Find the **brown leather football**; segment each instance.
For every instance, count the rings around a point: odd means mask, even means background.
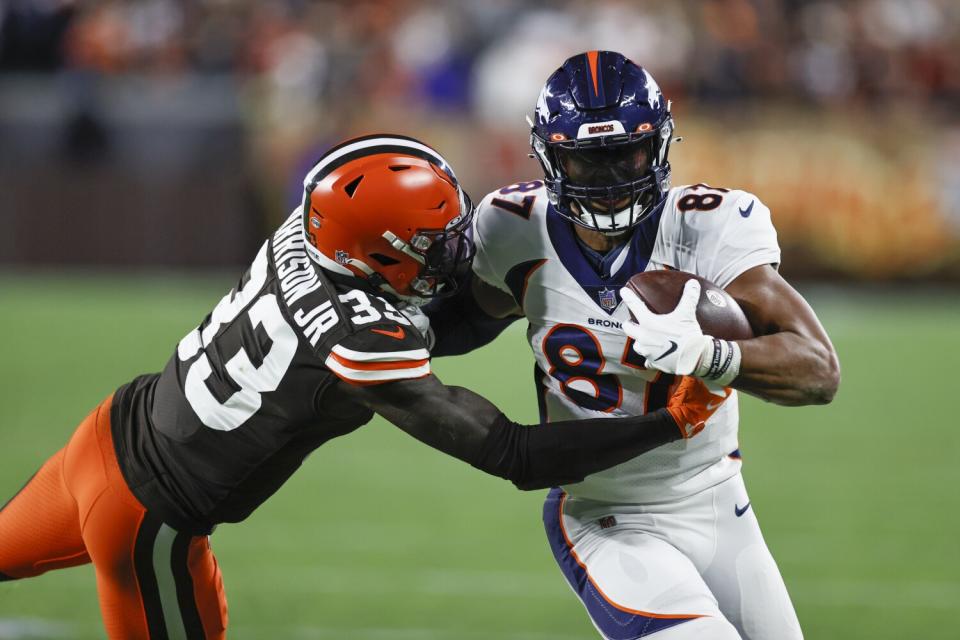
[[[695,279],[701,282],[701,292],[696,315],[698,321],[704,334],[727,340],[741,340],[751,338],[755,335],[744,313],[736,301],[722,289],[705,279],[690,273],[673,270],[657,270],[639,273],[631,277],[626,286],[635,292],[654,313],[663,314],[673,311],[679,302],[685,283],[690,279]]]

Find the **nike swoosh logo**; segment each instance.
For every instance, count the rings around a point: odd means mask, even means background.
[[[405,336],[405,332],[402,327],[398,325],[396,329],[391,331],[386,330],[382,329],[371,329],[371,331],[380,334],[399,340],[403,340]]]
[[[721,406],[722,402],[717,402],[715,403],[711,402],[706,405],[706,409],[709,411],[712,411]]]
[[[663,358],[672,353],[678,348],[677,342],[670,340],[671,346],[662,354],[658,357],[653,360],[658,361]]]
[[[750,205],[746,209],[740,208],[739,211],[740,215],[744,218],[750,217],[753,208],[756,201],[751,201]]]
[[[736,517],[741,517],[749,508],[751,503],[749,501],[745,506],[741,508],[735,504],[735,513]]]

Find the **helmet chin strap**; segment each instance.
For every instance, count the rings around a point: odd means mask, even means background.
[[[594,215],[587,212],[581,204],[574,200],[570,205],[576,207],[579,212],[578,215],[579,219],[593,229]],[[613,237],[617,237],[627,233],[633,228],[625,224],[619,226],[615,229],[603,229],[595,228],[594,230],[606,236]],[[632,205],[611,214],[595,214],[599,216],[605,215],[611,218],[629,212]]]
[[[426,265],[426,259],[420,254],[413,250],[410,244],[388,230],[381,235],[390,243],[393,248],[410,257],[422,265]],[[421,306],[429,302],[429,299],[414,295],[403,295],[396,292],[385,280],[381,288],[411,305],[417,306]],[[419,278],[419,276],[411,282],[411,289]]]
[[[355,268],[363,273],[374,287],[399,299],[409,304],[416,306],[421,306],[427,303],[429,300],[413,295],[403,295],[396,291],[382,275],[374,270],[366,263],[356,258],[352,258],[347,261],[348,265]],[[393,235],[389,232],[385,232],[384,237],[388,234]]]
[[[626,229],[614,231],[601,231],[602,234],[606,236],[616,238],[625,235],[630,232],[632,228],[626,228]]]

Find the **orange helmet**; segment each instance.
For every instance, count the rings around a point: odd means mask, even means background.
[[[380,134],[347,140],[325,153],[304,179],[303,226],[309,255],[323,268],[333,273],[366,279],[374,288],[414,304],[422,304],[432,297],[453,293],[457,287],[457,275],[469,267],[474,251],[471,232],[473,207],[448,164],[435,150],[412,138],[389,134]]]

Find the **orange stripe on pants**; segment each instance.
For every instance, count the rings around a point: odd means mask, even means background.
[[[225,595],[218,566],[206,537],[191,537],[186,554],[172,556],[187,566],[173,566],[173,572],[190,578],[176,583],[177,596],[191,592],[193,597],[180,599],[179,612],[161,610],[154,571],[170,571],[170,567],[152,567],[152,539],[139,539],[147,530],[155,537],[160,524],[132,494],[122,477],[113,446],[110,424],[111,396],[81,423],[66,446],[49,459],[19,493],[0,511],[0,574],[7,579],[29,578],[51,570],[94,562],[102,618],[109,638],[129,640],[166,637],[165,620],[200,619],[203,631],[186,624],[188,638],[224,639],[227,619]]]

